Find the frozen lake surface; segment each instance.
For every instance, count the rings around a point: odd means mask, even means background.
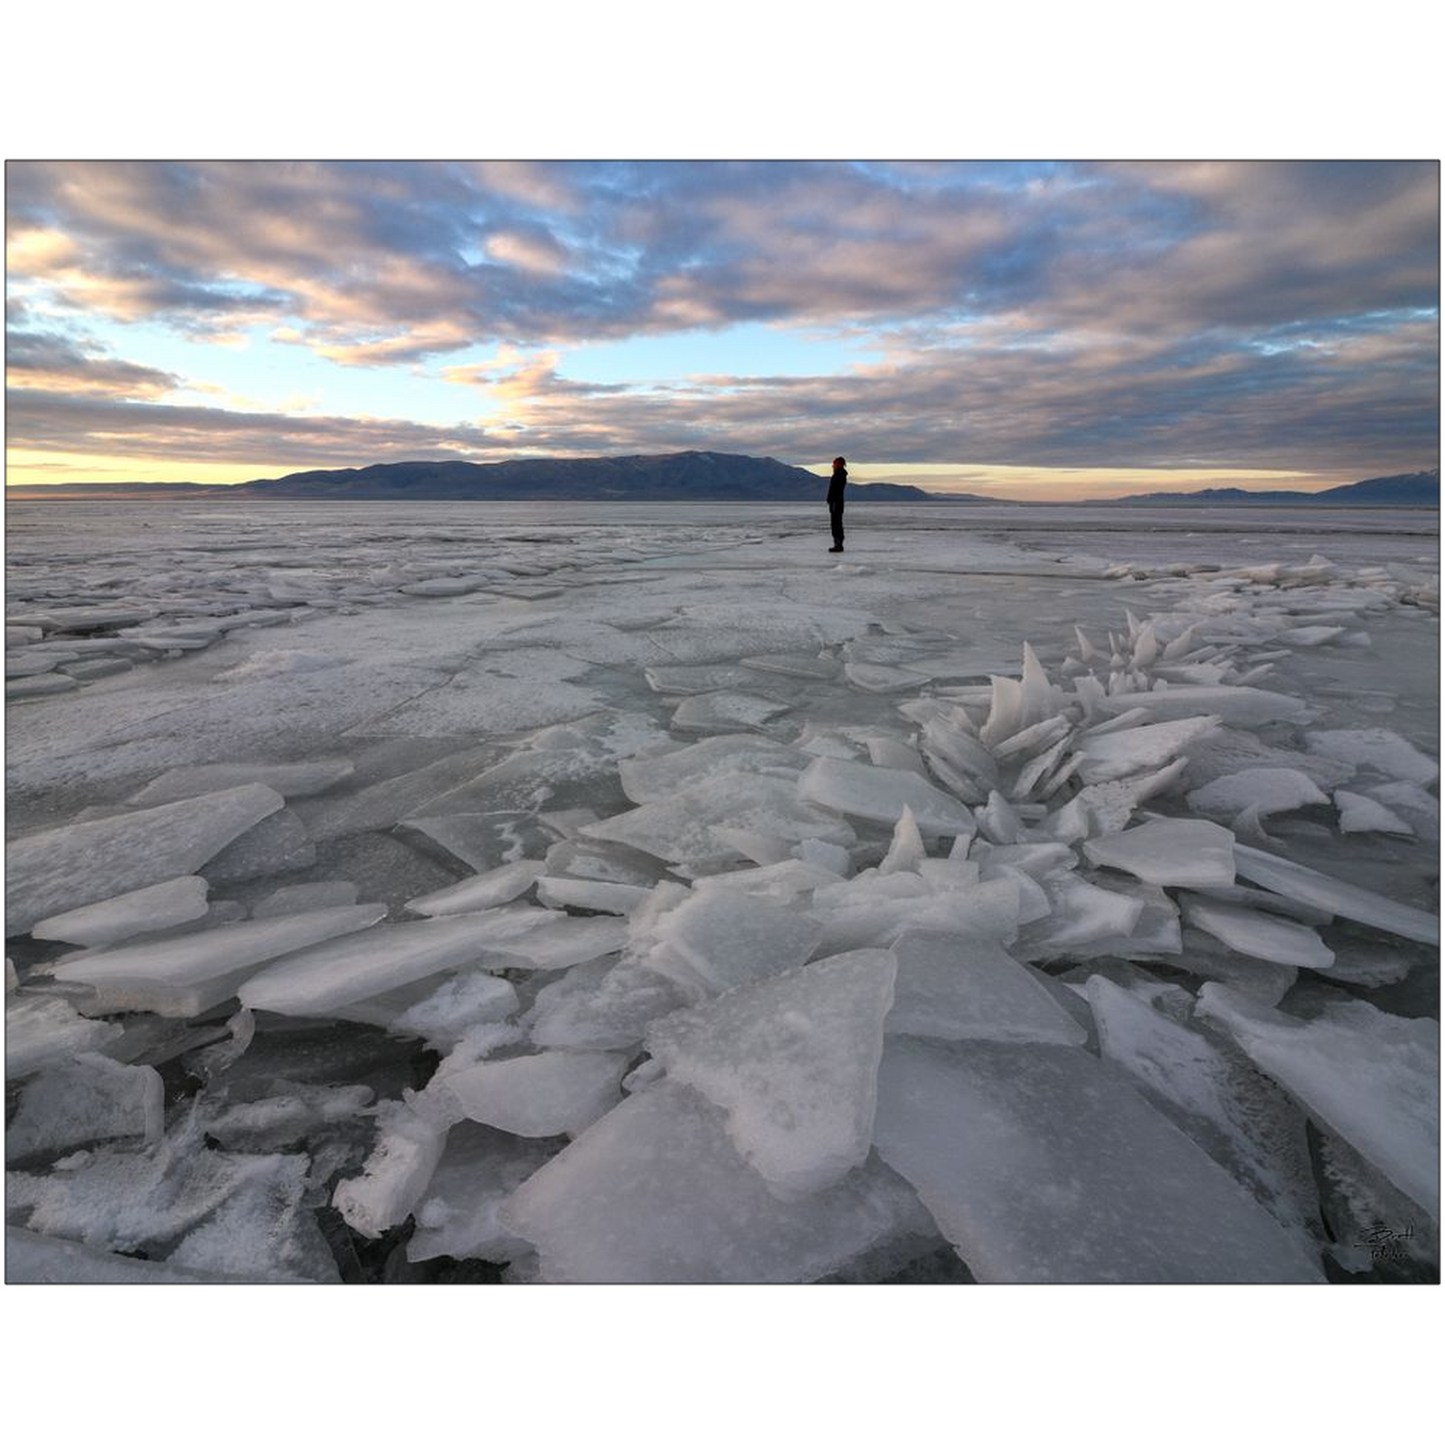
[[[825,509],[704,504],[144,504],[57,502],[8,506],[7,644],[9,1269],[12,1278],[667,1280],[1390,1280],[1438,1278],[1438,512],[853,504],[845,555],[829,556]]]

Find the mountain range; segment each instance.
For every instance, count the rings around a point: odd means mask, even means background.
[[[304,471],[227,486],[192,483],[103,483],[9,488],[8,496],[29,499],[186,497],[216,500],[479,501],[732,501],[817,503],[826,495],[827,477],[773,459],[698,450],[670,454],[564,459],[542,457],[481,464],[461,461],[387,463],[352,469]],[[1254,493],[1235,488],[1141,494],[1087,503],[1096,506],[1137,505],[1210,506],[1254,505],[1373,506],[1439,507],[1439,470],[1374,478],[1313,493],[1283,490]],[[970,494],[943,494],[894,483],[849,483],[849,501],[934,502],[999,505],[1011,499]]]
[[[1236,488],[1208,489],[1192,492],[1169,492],[1141,494],[1112,499],[1099,505],[1284,505],[1299,504],[1329,506],[1438,506],[1440,497],[1439,467],[1429,470],[1368,479],[1311,493],[1287,490],[1247,491]]]

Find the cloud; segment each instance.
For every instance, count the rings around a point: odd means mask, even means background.
[[[1415,467],[1438,450],[1438,168],[1432,163],[857,164],[835,163],[125,163],[17,162],[8,167],[8,247],[21,306],[8,325],[24,331],[26,312],[161,323],[202,339],[229,341],[251,326],[345,367],[419,366],[483,346],[497,348],[497,362],[445,365],[439,375],[504,406],[486,432],[349,418],[287,417],[279,456],[326,445],[448,449],[663,450],[696,445],[790,456],[966,457],[998,464],[1128,465],[1177,459],[1227,466]],[[868,341],[881,362],[820,377],[700,376],[654,391],[566,375],[565,348],[576,342],[730,326],[757,321]],[[175,377],[53,338],[16,353],[12,378],[24,392],[127,398],[120,435],[168,449],[253,446],[255,412],[154,407]],[[21,420],[43,440],[57,413],[28,400]]]
[[[110,397],[12,389],[7,392],[7,445],[16,452],[79,454],[198,464],[234,462],[256,466],[257,473],[313,467],[343,467],[398,460],[484,460],[507,448],[507,442],[472,426],[439,427],[390,418],[320,416],[119,400]]]
[[[7,324],[6,345],[6,385],[42,391],[107,395],[125,398],[156,398],[185,385],[176,375],[114,357],[93,342],[79,342],[53,332],[18,330]]]
[[[497,230],[486,239],[486,252],[493,260],[518,267],[523,270],[555,275],[565,271],[569,262],[569,252],[550,232],[542,228],[526,229]]]

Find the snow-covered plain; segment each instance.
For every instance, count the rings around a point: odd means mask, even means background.
[[[823,507],[56,503],[9,506],[7,609],[7,1277],[18,1280],[989,1281],[1385,1281],[1438,1279],[1438,514],[853,505],[846,554],[830,557]]]

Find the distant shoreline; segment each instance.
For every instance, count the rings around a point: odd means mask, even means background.
[[[812,503],[807,498],[700,497],[674,498],[644,497],[587,497],[561,498],[554,496],[485,498],[341,497],[320,495],[312,497],[225,496],[232,489],[220,486],[190,489],[181,484],[147,484],[176,490],[141,492],[103,484],[28,488],[6,488],[6,502],[82,503],[131,501],[149,503],[173,501],[261,504],[267,506],[307,505],[426,506],[511,506],[566,502],[575,505],[805,507]],[[1189,500],[1172,496],[1167,502],[1140,498],[1040,499],[957,497],[934,493],[924,497],[869,497],[862,492],[866,484],[854,484],[857,490],[848,496],[849,503],[909,507],[933,505],[967,508],[1012,507],[1080,507],[1097,508],[1130,507],[1158,511],[1205,510],[1298,510],[1342,512],[1378,511],[1439,513],[1440,505],[1411,502],[1316,502],[1301,500]]]

